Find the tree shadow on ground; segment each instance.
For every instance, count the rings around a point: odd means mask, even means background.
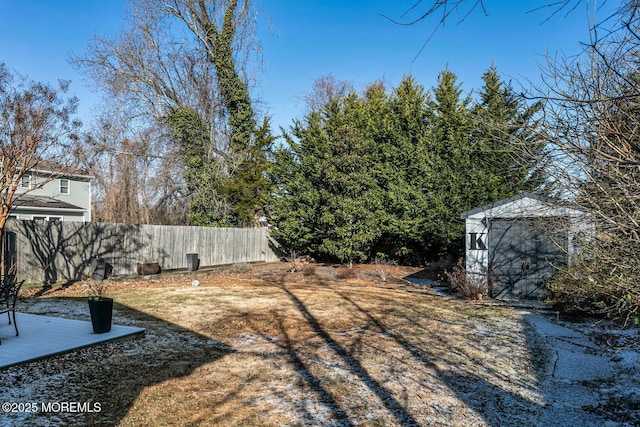
[[[388,328],[382,320],[360,305],[344,292],[336,291],[337,295],[352,305],[354,309],[365,316],[373,327],[392,339],[411,355],[415,362],[436,373],[437,378],[445,384],[463,402],[476,413],[481,416],[486,424],[492,426],[517,425],[521,422],[517,416],[523,412],[537,413],[540,409],[540,405],[502,388],[467,370],[453,366],[445,370],[433,362],[439,358],[431,352],[418,347],[401,335]],[[457,353],[465,358],[471,350],[481,353],[484,349],[471,343],[465,343],[464,349],[457,340],[455,334],[447,336],[444,332],[439,337],[440,344],[452,353]],[[482,369],[489,377],[506,379],[505,374],[491,366],[483,366]],[[514,420],[509,420],[510,414],[515,415]]]
[[[412,389],[392,376],[403,377],[402,368],[420,370],[420,386],[430,388],[430,392],[452,394],[467,408],[486,424],[492,426],[519,425],[518,413],[535,414],[541,411],[540,403],[528,400],[502,385],[512,380],[496,366],[477,366],[472,354],[486,351],[479,337],[477,343],[447,330],[462,325],[454,319],[436,319],[438,328],[435,332],[424,329],[424,333],[433,333],[429,340],[420,339],[420,327],[411,335],[403,335],[403,326],[431,316],[412,303],[404,306],[401,298],[387,290],[381,291],[377,297],[378,310],[373,310],[359,299],[356,292],[366,295],[367,288],[350,289],[321,281],[303,289],[288,282],[285,276],[273,276],[269,282],[249,289],[246,295],[252,296],[268,288],[286,297],[288,307],[268,307],[263,311],[246,311],[231,315],[244,327],[232,329],[235,335],[240,330],[264,337],[276,351],[252,349],[246,352],[239,347],[234,348],[208,338],[206,329],[198,327],[199,334],[167,321],[125,306],[116,306],[125,322],[148,329],[143,338],[106,344],[80,351],[74,356],[58,356],[54,364],[41,363],[52,379],[63,377],[66,384],[59,385],[58,399],[66,401],[98,401],[103,404],[101,413],[84,414],[81,419],[83,425],[117,425],[125,419],[129,424],[156,425],[166,420],[145,418],[145,401],[171,392],[171,384],[148,393],[150,388],[173,379],[185,378],[204,365],[219,361],[231,353],[258,358],[266,362],[282,357],[291,365],[291,378],[303,385],[292,385],[297,393],[310,392],[314,397],[314,404],[323,408],[332,425],[348,426],[364,422],[353,413],[352,397],[338,394],[324,372],[341,371],[337,379],[351,378],[389,414],[388,421],[395,425],[419,425],[424,422],[424,407],[417,408],[407,395]],[[233,411],[247,404],[244,393],[247,389],[264,387],[264,379],[243,365],[240,369],[248,369],[242,381],[225,387],[225,395],[206,402],[207,408],[182,424],[188,425],[227,425]],[[344,339],[345,330],[330,326],[333,319],[321,314],[304,292],[327,291],[327,304],[341,305],[341,310],[354,317],[340,326],[349,330],[349,339]],[[385,372],[371,370],[366,360],[367,352],[376,350],[371,345],[390,346],[379,350],[388,359]],[[315,425],[322,421],[312,407],[296,405],[296,423]],[[319,348],[325,349],[335,364],[318,368],[324,357],[313,352]],[[199,389],[191,393],[179,390],[181,398],[216,391]],[[213,337],[220,326],[206,318]],[[454,360],[469,360],[469,365],[456,366]],[[250,413],[243,423],[249,426],[255,420]],[[78,418],[63,419],[66,424],[77,424]],[[216,373],[224,364],[214,363],[211,369]],[[306,329],[304,334],[298,334],[291,327]],[[372,342],[369,338],[372,333],[382,338]],[[521,387],[535,388],[535,384],[515,384]],[[49,424],[60,424],[60,419],[51,418]],[[443,360],[443,350],[454,356]],[[240,357],[233,363],[242,363],[245,359]],[[47,421],[51,414],[41,414]],[[361,402],[364,407],[374,403]],[[37,398],[38,388],[32,395]],[[274,334],[280,339],[272,341]]]
[[[114,323],[135,325],[146,329],[143,336],[111,341],[30,363],[7,368],[3,374],[3,387],[13,388],[16,396],[26,393],[24,401],[40,401],[51,400],[51,387],[56,389],[55,400],[59,402],[99,402],[100,411],[95,412],[69,413],[41,413],[27,414],[31,418],[16,420],[16,425],[118,425],[125,417],[147,388],[169,380],[188,376],[200,367],[220,359],[233,351],[230,347],[177,325],[122,305],[114,304]],[[27,390],[25,380],[21,373],[23,369],[41,374],[45,378],[51,378],[45,383],[33,378]],[[3,414],[3,422],[13,423],[12,417],[26,414]],[[79,303],[86,304],[86,299],[69,299]],[[141,424],[155,423],[149,420],[141,420]]]
[[[332,288],[332,284],[319,282],[315,285],[334,290],[336,303],[345,302],[368,323],[361,328],[361,333],[377,332],[390,339],[409,355],[414,364],[434,373],[434,377],[489,426],[518,425],[524,418],[534,421],[542,409],[542,404],[505,388],[501,384],[508,383],[512,380],[496,366],[461,367],[449,362],[443,363],[442,358],[419,343],[415,344],[401,334],[394,331],[394,327],[387,325],[383,317],[362,306],[345,292]],[[378,397],[398,425],[420,425],[415,415],[415,409],[408,404],[402,393],[387,387],[385,380],[371,374],[363,364],[359,355],[367,351],[357,337],[348,345],[343,345],[335,339],[320,319],[315,316],[307,305],[285,281],[281,275],[271,282],[285,293],[314,332],[341,361],[351,375],[360,379],[372,394]],[[297,366],[308,376],[319,395],[327,397],[328,407],[344,425],[349,425],[356,421],[350,419],[349,411],[341,400],[333,395],[332,390],[322,386],[323,379],[312,376],[310,370],[298,356],[291,342],[286,340],[286,349],[297,362]],[[472,353],[481,353],[487,349],[475,342],[459,343],[460,337],[443,329],[433,339],[441,349],[445,349],[460,358],[473,361]],[[428,316],[428,313],[411,312],[406,314],[394,313],[394,321],[410,322],[419,316]],[[515,384],[513,385],[535,392],[537,384]],[[389,307],[393,307],[393,301],[389,301]],[[390,365],[394,362],[391,354]]]
[[[278,319],[278,327],[281,333],[285,338],[279,346],[285,351],[288,358],[295,368],[299,380],[306,384],[308,388],[314,392],[318,398],[325,406],[329,410],[333,417],[341,421],[340,425],[345,426],[352,426],[347,413],[340,407],[340,403],[334,398],[330,391],[323,387],[320,379],[313,375],[310,368],[301,356],[300,352],[296,349],[294,344],[289,335],[282,319]],[[303,406],[303,415],[304,419],[310,422],[316,421],[314,415]]]
[[[313,316],[303,301],[299,298],[282,283],[279,287],[290,299],[316,334],[319,337],[327,344],[344,363],[352,374],[360,379],[368,388],[373,393],[377,396],[387,409],[401,425],[417,425],[418,423],[411,414],[377,379],[372,376],[356,357],[353,357],[348,349],[332,338],[330,334],[323,328],[317,318]],[[339,414],[343,415],[344,411],[341,410]],[[335,402],[332,406],[336,406]]]

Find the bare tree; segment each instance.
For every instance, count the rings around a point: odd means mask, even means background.
[[[126,106],[116,102],[109,102],[98,114],[95,121],[81,137],[81,141],[75,153],[79,163],[95,177],[93,189],[93,219],[97,221],[129,223],[143,223],[184,224],[186,217],[182,209],[175,209],[174,199],[184,197],[179,179],[171,185],[166,185],[175,177],[180,177],[182,170],[181,164],[174,160],[178,157],[170,147],[166,147],[167,140],[164,136],[164,130],[146,125],[138,128]],[[173,216],[165,216],[166,207],[162,205],[172,205]]]
[[[0,139],[2,159],[1,167],[0,210],[0,242],[3,242],[4,229],[11,210],[24,195],[44,185],[49,181],[65,174],[78,172],[70,163],[71,157],[77,137],[75,133],[81,124],[73,118],[77,105],[77,98],[64,98],[70,82],[60,81],[58,89],[46,84],[30,81],[25,77],[12,74],[4,64],[0,62]],[[29,189],[21,188],[21,181],[28,174],[33,174]]]
[[[436,22],[436,26],[433,31],[432,35],[447,22],[453,20],[457,23],[461,23],[474,13],[480,12],[488,16],[486,0],[432,0],[428,1],[418,0],[408,8],[404,10],[399,19],[394,19],[385,15],[382,16],[399,25],[413,25],[425,20],[434,19]],[[548,11],[549,13],[546,19],[550,19],[555,16],[562,13],[566,16],[582,4],[590,2],[592,0],[565,0],[545,1],[541,0],[538,6],[533,5],[531,12],[542,10]],[[491,0],[487,3],[492,3]]]
[[[338,80],[334,75],[327,75],[319,78],[314,81],[312,91],[304,97],[306,107],[310,110],[317,110],[323,106],[328,104],[331,100],[336,99],[343,98],[347,96],[349,92],[354,90],[352,83]]]
[[[414,59],[420,55],[429,42],[446,23],[460,24],[473,14],[481,13],[488,17],[492,0],[418,0],[409,7],[405,9],[398,19],[384,14],[382,16],[397,25],[406,26],[412,26],[424,21],[431,23],[431,31]],[[557,0],[551,1],[541,0],[538,4],[534,3],[528,13],[537,12],[546,13],[542,22],[546,22],[557,15],[564,14],[565,17],[583,4],[595,11],[599,5],[593,0]],[[601,3],[606,3],[606,0]]]
[[[205,142],[204,155],[216,159],[220,164],[221,179],[234,174],[246,156],[231,144],[234,132],[234,113],[243,102],[249,106],[247,120],[242,120],[253,131],[256,125],[248,90],[249,75],[246,71],[258,49],[254,32],[255,12],[249,0],[133,0],[131,4],[127,29],[114,39],[94,38],[85,56],[72,58],[73,62],[82,69],[114,98],[120,99],[127,107],[129,117],[136,121],[135,128],[140,128],[140,122],[166,141],[156,146],[155,155],[166,159],[150,170],[154,175],[149,179],[167,192],[158,191],[151,201],[157,212],[170,212],[175,206],[176,175],[160,175],[175,172],[175,165],[182,160],[171,140],[173,136],[167,119],[173,110],[194,110],[206,123],[209,135]],[[184,196],[186,187],[180,182],[182,188],[178,193]],[[219,205],[226,206],[226,202],[221,199]],[[162,214],[155,219],[166,216]]]
[[[607,27],[593,27],[590,41],[584,44],[584,53],[576,58],[548,58],[545,87],[536,96],[544,100],[543,137],[550,142],[546,154],[554,161],[549,173],[560,195],[573,199],[590,212],[596,225],[596,234],[587,238],[583,245],[583,257],[562,273],[552,286],[556,300],[572,309],[603,313],[627,321],[640,319],[640,292],[637,287],[640,265],[640,112],[638,105],[640,99],[640,26],[640,4],[634,0],[629,0],[616,12],[615,19],[610,19]]]
[[[255,13],[249,0],[240,3],[236,0],[133,0],[128,18],[129,26],[115,39],[94,37],[85,56],[71,58],[72,62],[82,69],[112,96],[123,98],[130,106],[132,112],[158,122],[163,121],[172,108],[189,108],[197,111],[209,125],[211,146],[209,154],[224,156],[227,150],[228,135],[225,122],[226,106],[221,94],[226,89],[220,87],[220,67],[218,62],[224,16],[228,11],[233,17],[229,45],[232,51],[233,67],[240,72],[241,84],[247,85],[250,80],[247,69],[253,54],[259,51],[255,36]]]

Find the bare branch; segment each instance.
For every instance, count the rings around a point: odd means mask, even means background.
[[[11,74],[4,64],[0,62],[0,151],[2,158],[0,168],[1,177],[0,200],[0,238],[9,213],[21,197],[55,178],[65,174],[77,172],[69,155],[77,138],[76,132],[80,126],[79,122],[73,118],[77,108],[77,98],[64,98],[70,83],[60,80],[58,89],[46,84],[30,81],[26,77]],[[23,177],[36,171],[40,173],[29,188],[21,188],[20,183]]]

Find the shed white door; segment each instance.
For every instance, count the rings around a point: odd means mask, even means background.
[[[495,219],[491,221],[489,231],[489,245],[490,277],[492,282],[491,296],[495,298],[516,299],[540,299],[544,294],[544,283],[554,276],[558,268],[566,265],[566,257],[567,235],[566,230],[560,221],[553,221],[547,218],[520,218],[516,219]]]

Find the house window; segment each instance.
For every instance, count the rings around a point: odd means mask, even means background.
[[[31,187],[31,175],[29,174],[23,174],[21,178],[20,188],[30,189]]]
[[[60,179],[60,193],[63,194],[69,194],[70,190],[69,184],[69,180],[67,179]]]
[[[8,219],[16,219],[16,220],[18,219],[18,215],[16,214],[12,214],[8,216]]]
[[[46,216],[34,216],[36,215],[32,216],[32,220],[35,221],[45,221],[47,219]]]
[[[62,218],[60,217],[51,216],[47,219],[51,222],[58,222],[62,221]]]

